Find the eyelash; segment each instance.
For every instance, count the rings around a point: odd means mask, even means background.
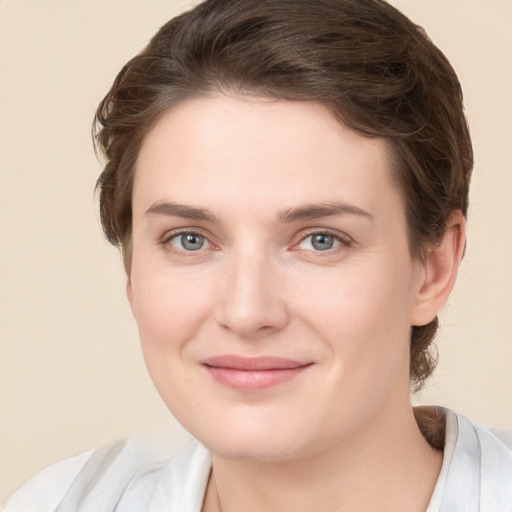
[[[347,235],[343,235],[338,232],[323,228],[323,229],[313,228],[302,234],[299,241],[293,244],[293,248],[297,247],[303,242],[309,238],[315,236],[326,236],[331,237],[340,244],[336,247],[327,249],[323,251],[319,250],[308,250],[320,255],[332,255],[336,251],[345,248],[349,247],[353,244],[353,240]],[[300,250],[299,248],[291,250]]]
[[[168,248],[173,252],[178,253],[183,255],[192,256],[196,255],[202,251],[202,248],[195,251],[189,251],[182,249],[178,249],[172,246],[171,242],[176,239],[184,235],[190,235],[199,237],[203,238],[206,242],[216,250],[217,246],[212,242],[209,239],[207,235],[202,233],[198,230],[192,229],[182,229],[177,231],[173,231],[164,235],[159,243]]]
[[[305,249],[306,251],[313,252],[320,255],[324,254],[328,255],[339,249],[347,248],[353,245],[353,240],[347,235],[342,235],[338,232],[327,229],[310,228],[306,233],[302,233],[300,239],[291,245],[291,250],[297,251],[300,250],[299,245],[310,237],[317,236],[326,236],[331,237],[340,244],[333,248],[329,248],[324,251],[320,250],[315,250]],[[170,242],[184,235],[190,235],[203,238],[210,247],[210,249],[217,250],[218,246],[214,243],[210,241],[207,235],[198,230],[192,229],[181,229],[183,230],[173,231],[164,235],[161,239],[160,243],[168,248],[173,252],[189,256],[193,256],[202,252],[203,248],[196,251],[180,249],[175,248]]]

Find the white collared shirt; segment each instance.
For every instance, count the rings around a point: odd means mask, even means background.
[[[54,464],[40,472],[17,491],[6,504],[5,512],[197,512],[200,512],[211,467],[211,458],[207,449],[197,441],[193,441],[171,459],[165,456],[154,445],[135,440],[123,440]],[[487,429],[478,426],[446,409],[446,433],[442,467],[426,512],[512,512],[512,448],[505,438]]]

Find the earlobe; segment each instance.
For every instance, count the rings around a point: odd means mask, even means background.
[[[416,326],[426,325],[435,318],[449,297],[455,283],[460,262],[464,253],[465,243],[465,219],[460,211],[455,211],[450,218],[442,238],[437,244],[429,249],[424,264],[423,278],[417,294],[411,317],[411,325]]]

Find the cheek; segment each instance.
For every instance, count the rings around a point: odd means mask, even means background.
[[[197,392],[196,384],[190,371],[193,366],[187,357],[187,348],[203,327],[211,309],[211,303],[209,299],[208,288],[205,283],[181,277],[166,275],[157,276],[144,274],[133,282],[133,296],[135,307],[135,315],[138,326],[143,354],[148,371],[155,386],[164,401],[180,421],[186,420],[188,411],[201,395]]]
[[[134,311],[142,342],[145,351],[154,350],[159,351],[174,351],[182,346],[200,327],[211,306],[209,288],[204,281],[162,274],[157,276],[141,275],[133,284],[133,300],[135,307]]]
[[[402,271],[393,271],[393,265],[353,266],[334,275],[328,280],[317,280],[306,284],[306,288],[314,291],[307,294],[301,294],[303,298],[300,308],[307,317],[311,325],[324,334],[332,350],[345,356],[336,362],[344,365],[348,359],[356,364],[372,366],[381,368],[383,360],[387,355],[408,350],[409,336],[409,312],[411,305],[410,280],[406,265]]]

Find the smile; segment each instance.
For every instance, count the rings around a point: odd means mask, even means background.
[[[216,382],[238,391],[251,392],[265,390],[294,379],[314,363],[274,357],[264,357],[248,358],[232,355],[224,355],[210,358],[202,362],[203,365]]]

